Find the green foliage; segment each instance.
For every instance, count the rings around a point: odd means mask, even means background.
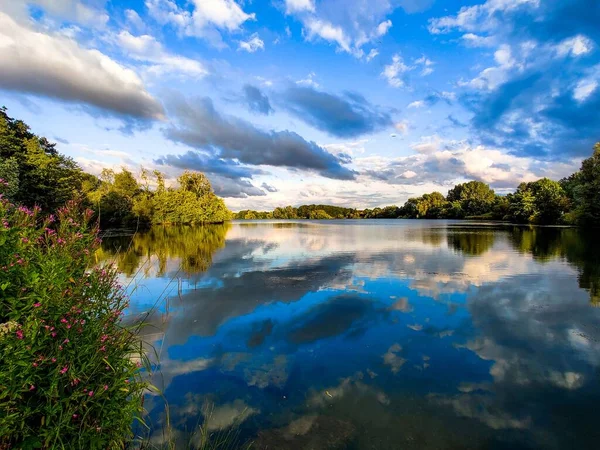
[[[129,302],[117,284],[117,272],[109,267],[88,270],[98,241],[96,231],[91,231],[88,222],[93,212],[81,213],[74,202],[58,210],[57,215],[41,220],[39,208],[16,207],[5,200],[0,200],[0,376],[0,448],[37,448],[94,449],[123,448],[132,436],[131,427],[133,420],[141,415],[143,391],[148,387],[140,378],[140,370],[134,358],[141,359],[141,344],[135,333],[121,326],[121,317]]]
[[[16,158],[12,157],[4,160],[0,160],[0,193],[10,200],[14,200],[19,192],[19,166]]]
[[[569,205],[568,199],[559,182],[544,178],[534,182],[526,183],[522,183],[518,188],[516,192],[508,197],[510,214],[513,221],[519,223],[555,224],[561,222],[563,216],[568,209]]]
[[[153,173],[157,188],[154,192],[149,189],[151,175],[142,168],[141,177],[145,184],[141,187],[131,172],[124,169],[118,173],[105,169],[101,176],[102,181],[98,189],[88,195],[90,201],[94,204],[99,216],[101,228],[138,227],[153,224],[187,224],[220,223],[231,219],[231,214],[222,200],[212,192],[209,182],[203,173],[184,172],[178,179],[180,188],[166,188],[163,175],[157,171]]]
[[[600,223],[600,143],[597,143],[594,148],[594,153],[591,157],[583,161],[577,180],[574,181],[572,189],[579,223],[585,226],[598,226]]]
[[[73,160],[58,153],[55,149],[55,145],[31,133],[29,127],[23,122],[9,117],[5,108],[0,108],[0,174],[0,178],[5,178],[6,170],[10,169],[12,175],[10,180],[11,196],[13,201],[32,207],[36,205],[46,210],[55,210],[69,200],[80,193],[84,177],[83,173]]]
[[[309,219],[318,220],[329,220],[333,218],[323,210],[319,209],[320,210],[316,210],[310,211],[309,215]]]
[[[467,216],[473,216],[483,214],[489,211],[494,203],[496,197],[494,191],[486,184],[480,181],[470,181],[470,182],[459,184],[449,191],[447,197],[447,202],[459,202],[461,213]]]

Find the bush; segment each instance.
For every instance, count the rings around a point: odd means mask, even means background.
[[[0,197],[0,448],[40,448],[95,449],[122,448],[132,436],[131,427],[134,419],[141,414],[142,395],[146,386],[140,375],[141,345],[135,334],[121,325],[122,315],[128,301],[116,281],[117,273],[112,267],[87,269],[99,241],[96,231],[90,232],[87,224],[92,211],[81,212],[73,202],[45,220],[41,220],[39,210],[15,206]]]

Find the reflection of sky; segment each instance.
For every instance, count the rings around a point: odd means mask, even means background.
[[[273,449],[282,438],[289,448],[305,448],[309,434],[313,448],[327,448],[334,443],[318,440],[332,433],[343,436],[357,448],[370,448],[362,441],[368,436],[382,448],[397,448],[382,436],[394,436],[398,428],[411,426],[411,439],[402,434],[406,448],[449,448],[452,442],[459,447],[485,448],[490,442],[499,448],[560,448],[571,442],[583,449],[591,445],[595,433],[591,416],[571,420],[572,410],[588,411],[599,397],[597,368],[600,363],[600,310],[590,307],[587,293],[577,286],[577,272],[561,259],[540,262],[513,249],[503,231],[445,228],[445,222],[378,221],[363,224],[331,223],[279,228],[270,223],[255,225],[235,224],[228,232],[226,246],[213,256],[213,265],[203,274],[196,274],[183,281],[139,276],[132,297],[132,312],[138,313],[152,306],[161,292],[170,292],[168,306],[160,302],[147,338],[161,349],[161,378],[154,381],[163,388],[172,410],[173,423],[182,429],[192,430],[205,417],[211,430],[235,427]],[[164,409],[157,401],[149,413],[159,428]],[[429,426],[437,426],[443,442],[426,435]],[[451,233],[467,233],[467,243],[457,245]]]

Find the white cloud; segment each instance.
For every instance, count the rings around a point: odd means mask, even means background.
[[[379,51],[376,49],[371,49],[367,56],[366,57],[366,61],[369,62],[377,56],[379,55]]]
[[[573,92],[573,98],[579,102],[584,102],[588,97],[594,93],[598,86],[598,81],[591,79],[585,79],[578,82]]]
[[[290,14],[300,12],[306,12],[304,11],[315,12],[315,7],[314,0],[285,0],[286,14]]]
[[[109,17],[103,9],[93,7],[79,0],[7,0],[9,2],[21,3],[25,5],[29,4],[36,5],[40,7],[49,14],[63,19],[80,23],[92,26],[101,27],[108,23]]]
[[[415,101],[411,102],[408,106],[408,108],[421,108],[425,106],[425,103],[426,102],[418,100],[420,101]]]
[[[435,63],[428,58],[424,55],[423,54],[421,58],[414,60],[415,64],[419,65],[422,67],[421,76],[425,76],[429,75],[435,71],[432,67]]]
[[[365,0],[353,0],[316,2],[305,0],[286,0],[286,13],[291,14],[302,23],[304,35],[309,42],[318,37],[337,45],[338,49],[359,58],[363,58],[365,53],[362,47],[384,36],[392,26],[392,21],[386,17],[400,5],[393,5],[387,0],[371,0],[366,5]]]
[[[313,71],[307,75],[307,78],[298,80],[297,79],[296,84],[300,85],[313,87],[316,88],[320,87],[319,82],[315,81],[316,75]]]
[[[380,37],[386,35],[389,30],[392,26],[392,22],[391,20],[387,20],[385,21],[380,23],[377,28],[375,33],[377,37]]]
[[[18,24],[6,14],[0,12],[0,88],[52,97],[71,102],[85,103],[107,111],[133,117],[158,119],[163,117],[163,107],[146,90],[142,82],[135,72],[124,67],[97,50],[91,50],[80,47],[75,41],[62,36],[56,36],[42,33]]]
[[[124,13],[128,23],[137,31],[142,31],[146,29],[146,25],[139,15],[135,10],[130,9],[126,9]]]
[[[466,46],[473,47],[489,47],[494,45],[496,40],[492,37],[488,36],[480,36],[476,34],[472,33],[466,33],[461,37],[462,41]]]
[[[255,14],[246,14],[234,0],[192,0],[196,7],[192,17],[196,27],[202,28],[210,24],[217,26],[219,28],[226,29],[230,31],[234,31],[240,28],[243,23],[248,20],[255,20]]]
[[[434,34],[438,34],[447,33],[455,29],[470,32],[480,32],[491,31],[498,26],[498,17],[502,17],[502,14],[524,7],[538,8],[541,0],[487,0],[484,4],[476,5],[469,7],[465,6],[461,8],[456,16],[448,16],[431,19],[429,23],[429,31]]]
[[[252,13],[247,13],[233,0],[189,0],[194,9],[190,11],[179,7],[174,0],[146,0],[145,3],[150,16],[163,25],[169,24],[175,26],[183,35],[205,38],[218,47],[224,46],[219,31],[224,30],[231,32],[238,31],[245,22],[256,20],[256,15]]]
[[[260,49],[260,50],[264,50],[264,42],[260,38],[257,33],[253,33],[248,41],[239,41],[239,49],[244,50],[250,53],[253,53]]]
[[[345,34],[342,28],[338,26],[335,26],[329,22],[314,18],[312,18],[306,21],[305,26],[308,32],[307,36],[308,40],[312,40],[316,35],[327,41],[337,43],[340,48],[345,51],[351,53],[351,43],[349,38]]]
[[[175,73],[195,77],[200,77],[205,76],[208,72],[202,63],[196,60],[169,53],[163,47],[155,38],[149,35],[134,36],[127,31],[121,31],[116,38],[116,40],[120,47],[126,50],[128,55],[134,59],[149,63],[147,70],[151,73],[158,75],[169,73]]]
[[[399,53],[393,55],[391,64],[385,66],[383,71],[381,75],[386,78],[390,86],[398,88],[403,87],[405,82],[399,77],[404,73],[413,69],[412,67],[405,65],[403,59]]]
[[[497,63],[502,67],[508,68],[512,67],[515,63],[514,58],[513,60],[511,49],[509,45],[503,44],[499,48],[494,54],[494,58]]]
[[[594,43],[590,39],[580,34],[573,37],[564,40],[556,46],[556,50],[559,56],[564,56],[569,55],[575,57],[581,56],[591,52],[594,47]]]

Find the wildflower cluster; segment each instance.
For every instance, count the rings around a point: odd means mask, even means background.
[[[121,324],[123,312],[128,307],[127,298],[116,281],[117,271],[111,267],[91,269],[94,252],[98,245],[97,231],[89,228],[90,211],[81,212],[77,204],[71,203],[46,219],[41,219],[39,210],[15,206],[0,197],[0,448],[64,448],[91,449],[122,448],[131,436],[131,425],[141,412],[142,395],[146,386],[141,380],[138,362],[141,354],[141,345],[135,334]]]

